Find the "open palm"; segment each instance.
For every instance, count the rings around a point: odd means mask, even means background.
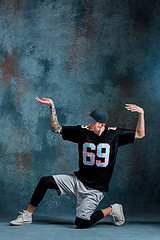
[[[45,104],[46,104],[50,106],[54,103],[53,102],[51,99],[47,98],[42,98],[42,100],[37,97],[34,99],[40,103]]]

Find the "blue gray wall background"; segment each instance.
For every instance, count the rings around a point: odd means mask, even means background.
[[[0,130],[0,215],[11,214],[26,208],[35,187],[41,176],[62,173],[71,173],[78,168],[78,156],[76,144],[63,141],[60,136],[52,133],[50,125],[50,114],[49,107],[38,103],[34,100],[35,96],[52,98],[55,104],[60,124],[65,125],[85,124],[85,116],[96,107],[104,108],[109,114],[108,126],[117,126],[131,129],[135,129],[138,117],[136,113],[127,112],[124,107],[125,103],[134,103],[144,108],[146,123],[146,137],[142,140],[138,140],[132,145],[128,145],[119,149],[117,162],[110,186],[110,190],[101,204],[102,208],[116,202],[121,202],[125,207],[127,214],[135,214],[156,213],[160,211],[160,171],[159,152],[160,86],[159,82],[160,74],[160,2],[156,0],[116,0],[38,0],[0,0],[0,7]],[[37,210],[37,214],[46,215],[63,214],[74,214],[75,199],[68,197],[60,197],[53,191],[48,191],[43,201]]]

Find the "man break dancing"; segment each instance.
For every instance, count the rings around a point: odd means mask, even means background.
[[[34,98],[39,102],[50,106],[52,131],[56,133],[61,134],[63,139],[77,143],[78,143],[79,159],[79,170],[71,174],[56,175],[43,177],[40,180],[33,194],[27,209],[22,212],[16,219],[10,222],[11,225],[19,225],[32,223],[32,215],[35,209],[41,201],[46,193],[47,189],[56,189],[59,194],[73,196],[77,198],[76,213],[75,225],[79,228],[87,228],[110,214],[114,221],[114,225],[119,226],[123,225],[125,221],[122,205],[116,203],[104,209],[96,210],[100,201],[104,198],[104,193],[108,191],[108,187],[114,168],[118,147],[129,143],[133,143],[134,139],[143,138],[145,135],[144,110],[136,105],[132,104],[126,104],[125,108],[130,111],[139,113],[139,117],[136,129],[135,131],[113,127],[107,127],[106,125],[108,116],[106,111],[98,108],[93,111],[88,117],[88,126],[61,126],[58,121],[54,104],[51,99],[42,98],[41,101],[38,97]]]

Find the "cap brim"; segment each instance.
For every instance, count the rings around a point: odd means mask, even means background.
[[[89,123],[94,124],[98,122],[90,116],[87,116],[86,119],[87,123]]]

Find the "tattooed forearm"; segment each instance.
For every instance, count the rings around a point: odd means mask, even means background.
[[[60,134],[61,132],[62,127],[61,126],[58,121],[58,120],[54,104],[53,103],[50,107],[51,122],[52,130],[53,132],[58,133]]]

